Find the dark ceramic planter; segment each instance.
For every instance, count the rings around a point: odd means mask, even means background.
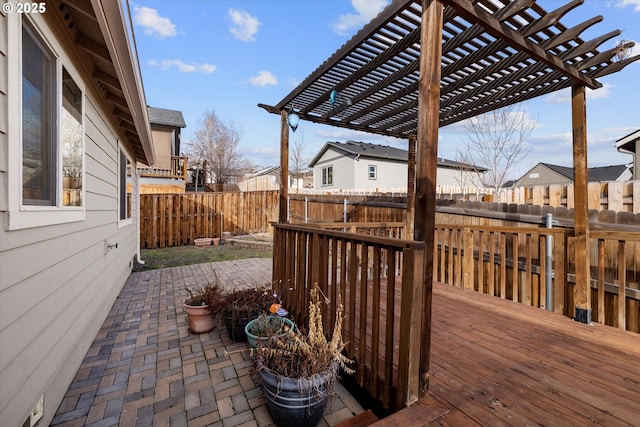
[[[260,371],[263,391],[267,400],[267,406],[276,425],[280,427],[315,427],[321,419],[336,377],[335,368],[312,378],[306,378],[296,379],[278,376],[258,362],[258,367]]]

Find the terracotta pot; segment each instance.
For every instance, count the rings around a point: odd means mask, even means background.
[[[213,238],[212,241],[213,241],[213,245],[219,245],[220,239],[221,238]]]
[[[183,304],[188,319],[190,332],[196,334],[206,333],[214,329],[215,325],[214,317],[209,312],[208,306],[192,306],[185,304]]]
[[[194,244],[199,247],[211,245],[213,240],[212,238],[197,238],[195,239],[194,240]]]

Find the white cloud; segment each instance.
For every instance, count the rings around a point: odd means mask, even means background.
[[[349,13],[339,16],[337,20],[332,26],[334,32],[340,35],[348,35],[351,30],[362,27],[369,22],[390,3],[386,0],[351,0],[352,5],[355,10],[355,13]]]
[[[632,6],[633,8],[633,12],[635,13],[640,12],[640,0],[620,0],[616,7],[623,8],[627,6]]]
[[[135,6],[134,9],[134,14],[133,18],[135,23],[136,24],[144,28],[144,33],[150,36],[160,38],[166,38],[173,37],[177,34],[175,25],[171,22],[169,18],[159,16],[157,10],[152,8]]]
[[[266,70],[260,70],[257,76],[251,77],[249,78],[249,82],[253,85],[263,87],[271,85],[277,85],[278,81],[276,77],[270,72]]]
[[[152,66],[159,67],[164,70],[168,70],[172,67],[176,67],[180,72],[185,73],[201,73],[210,74],[217,70],[217,66],[206,63],[201,64],[199,63],[192,63],[188,64],[179,59],[165,60],[157,61],[152,59],[148,61],[148,64]]]
[[[556,104],[567,103],[571,102],[571,88],[566,88],[559,91],[553,93],[545,98],[544,102],[548,104]],[[593,100],[610,97],[611,91],[615,86],[611,84],[607,83],[603,83],[603,85],[601,88],[594,90],[587,88],[586,94],[587,100]]]
[[[256,40],[255,36],[261,23],[256,17],[252,16],[247,12],[234,9],[229,9],[229,15],[233,24],[233,25],[228,28],[232,35],[236,38],[243,41],[254,41]]]

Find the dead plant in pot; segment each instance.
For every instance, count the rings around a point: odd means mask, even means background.
[[[268,310],[273,301],[273,290],[265,287],[255,287],[257,288],[242,289],[231,292],[224,295],[222,306],[222,312],[225,324],[233,342],[246,341],[245,326],[252,320]]]
[[[187,295],[183,302],[183,306],[187,315],[190,331],[197,334],[209,332],[216,326],[220,311],[220,305],[223,299],[222,290],[216,280],[199,289],[186,289]]]
[[[281,427],[306,426],[315,426],[321,418],[329,396],[337,379],[338,369],[342,368],[346,373],[354,373],[348,366],[352,361],[342,354],[345,347],[342,337],[342,329],[344,310],[342,303],[338,303],[336,320],[331,338],[327,339],[324,333],[321,309],[320,289],[316,284],[311,291],[309,307],[309,325],[307,335],[291,328],[285,335],[272,335],[266,340],[259,342],[256,352],[256,370],[267,400],[267,405],[276,424]],[[328,300],[324,296],[326,305]]]

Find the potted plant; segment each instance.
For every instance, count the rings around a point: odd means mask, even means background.
[[[224,321],[230,336],[234,342],[243,342],[248,339],[244,331],[247,323],[255,318],[261,313],[268,310],[273,301],[273,292],[270,288],[254,288],[238,290],[226,294],[222,303],[222,313]]]
[[[258,342],[267,339],[270,335],[280,334],[284,335],[289,330],[293,328],[294,324],[292,320],[288,318],[275,315],[267,315],[267,313],[263,312],[256,318],[250,321],[245,327],[245,333],[247,337],[247,342],[252,348],[256,348]]]
[[[342,339],[342,328],[344,309],[342,303],[338,304],[333,334],[329,340],[324,334],[321,310],[320,289],[316,284],[311,291],[309,307],[309,332],[305,335],[298,330],[290,329],[285,335],[272,335],[268,339],[258,343],[256,361],[256,370],[267,400],[267,405],[276,425],[282,427],[305,426],[315,426],[321,418],[329,396],[337,379],[338,367],[349,373],[354,373],[347,365],[353,362],[342,354],[345,344]]]
[[[194,290],[187,288],[186,290],[188,295],[183,302],[183,306],[187,315],[189,325],[189,329],[192,333],[199,334],[211,331],[216,325],[216,320],[219,316],[220,311],[219,306],[222,300],[222,291],[219,285],[213,282],[200,289]]]

